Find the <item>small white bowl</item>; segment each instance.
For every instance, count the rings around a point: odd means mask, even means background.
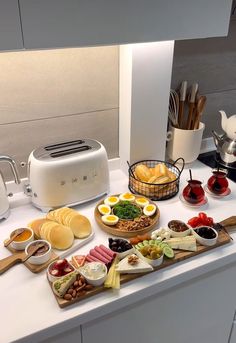
[[[204,246],[212,246],[216,244],[218,237],[218,232],[214,229],[212,227],[206,226],[205,225],[203,226],[196,227],[195,229],[191,228],[193,236],[196,238],[197,242]],[[207,239],[200,236],[195,230],[196,229],[198,229],[202,227],[206,227],[214,231],[216,235],[216,237],[211,239]]]
[[[184,237],[190,235],[191,231],[191,229],[187,224],[182,221],[178,220],[170,220],[172,221],[168,222],[168,229],[171,235],[171,237]],[[184,231],[182,231],[180,232],[172,230],[169,226],[169,223],[173,221],[178,222],[183,224],[188,228]]]
[[[53,276],[50,272],[51,267],[58,261],[56,260],[57,261],[53,261],[52,264],[51,262],[47,268],[47,272],[48,280],[51,282],[53,282],[65,276],[74,271],[75,271],[75,267],[70,263],[68,261],[69,266],[73,268],[74,269],[70,272],[62,276]]]
[[[38,265],[46,263],[50,258],[51,256],[52,248],[51,250],[51,245],[48,241],[44,240],[36,240],[31,242],[26,246],[25,251],[25,253],[28,254],[28,249],[32,244],[39,243],[44,243],[48,245],[49,246],[49,250],[43,254],[38,256],[31,256],[27,261],[32,264]]]
[[[163,260],[163,258],[164,254],[161,255],[160,258],[152,260],[152,259],[147,258],[144,256],[142,254],[138,249],[135,249],[135,254],[139,257],[144,261],[150,265],[154,267],[156,267],[162,264]]]
[[[107,275],[107,268],[105,264],[101,262],[90,262],[83,266],[83,267],[79,268],[79,273],[85,278],[88,283],[94,286],[100,286],[105,282]],[[91,265],[94,264],[102,264],[105,269],[105,274],[102,276],[96,279],[93,279],[88,276],[83,270],[83,268],[87,266],[85,265]]]
[[[26,228],[24,229],[31,232],[31,236],[26,240],[20,242],[14,241],[13,240],[10,244],[10,246],[13,248],[17,250],[24,250],[28,244],[34,240],[34,233],[32,229],[30,228]],[[17,229],[13,231],[12,231],[10,235],[10,239],[13,234],[14,234]]]

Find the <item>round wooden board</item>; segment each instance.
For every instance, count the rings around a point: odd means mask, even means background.
[[[128,238],[143,234],[144,234],[150,231],[155,227],[159,220],[160,215],[160,211],[157,205],[149,199],[146,199],[150,202],[148,203],[154,204],[157,208],[157,209],[156,213],[152,216],[151,217],[153,221],[153,223],[149,226],[142,229],[137,230],[133,231],[125,231],[116,229],[116,226],[110,226],[103,223],[101,219],[102,216],[98,210],[98,206],[104,203],[104,200],[100,201],[97,205],[94,211],[94,213],[95,219],[100,228],[104,231],[112,235],[122,237]],[[109,195],[112,196],[116,196],[118,197],[120,195]],[[144,198],[146,197],[141,196]]]

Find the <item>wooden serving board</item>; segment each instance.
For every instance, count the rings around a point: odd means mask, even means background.
[[[104,231],[112,235],[121,237],[130,238],[135,236],[144,234],[150,231],[155,227],[159,220],[160,216],[160,211],[156,204],[148,199],[146,200],[148,200],[150,204],[154,204],[157,208],[157,209],[154,215],[150,217],[152,220],[152,224],[145,228],[133,231],[127,231],[121,230],[116,227],[116,225],[113,226],[105,225],[101,219],[102,216],[98,210],[98,206],[102,204],[104,204],[104,200],[100,201],[97,205],[94,211],[94,213],[95,219],[99,227]],[[120,195],[110,195],[118,197]],[[137,196],[140,198],[141,196]],[[143,199],[144,197],[142,196]]]
[[[36,265],[32,264],[27,261],[23,263],[30,271],[34,273],[38,273],[46,269],[50,263],[58,259],[63,258],[77,250],[82,246],[84,245],[92,239],[94,235],[94,231],[87,238],[81,239],[75,239],[75,241],[73,245],[69,249],[63,250],[52,250],[51,258],[45,263],[44,264]],[[6,247],[14,256],[18,255],[20,251],[13,248],[10,245]],[[0,263],[1,265],[1,261],[0,259]]]
[[[132,274],[121,274],[120,277],[121,285],[127,282],[140,277],[147,274],[152,273],[159,270],[187,259],[193,257],[221,246],[226,244],[230,242],[231,240],[230,236],[227,231],[232,227],[236,227],[236,215],[221,222],[227,230],[223,230],[219,231],[218,242],[213,246],[204,246],[197,244],[197,252],[191,252],[185,251],[175,250],[175,256],[172,260],[164,257],[163,263],[158,267],[154,267],[154,271],[146,273]],[[59,307],[63,308],[80,301],[105,291],[110,291],[103,286],[99,286],[89,291],[84,295],[78,298],[73,299],[70,301],[68,301],[55,295],[53,291],[53,293],[59,306]],[[49,282],[51,287],[52,289],[52,283]]]

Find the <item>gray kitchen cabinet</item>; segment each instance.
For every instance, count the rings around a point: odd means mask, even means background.
[[[185,39],[227,35],[232,0],[175,0],[95,0],[25,0],[19,0],[21,12],[25,49],[34,49],[60,47],[106,45],[140,42],[160,41],[164,40]]]
[[[22,35],[18,2],[17,0],[0,0],[0,50],[10,50],[23,49],[23,42]]]

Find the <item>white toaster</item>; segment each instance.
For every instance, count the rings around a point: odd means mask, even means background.
[[[62,206],[72,206],[92,200],[109,192],[109,181],[108,160],[106,151],[103,145],[97,141],[88,139],[77,140],[59,143],[38,148],[31,152],[28,163],[28,173],[29,185],[26,186],[26,191],[31,197],[33,205],[45,212]]]

